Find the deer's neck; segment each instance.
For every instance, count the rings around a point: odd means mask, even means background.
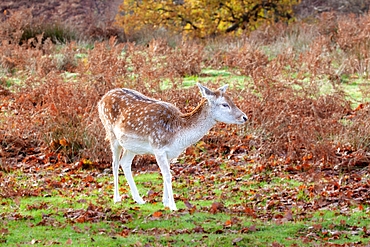
[[[179,138],[181,141],[182,146],[187,147],[194,143],[198,141],[216,124],[216,120],[211,117],[211,110],[209,104],[207,100],[203,100],[192,112],[185,114],[181,115],[183,127],[179,134]]]

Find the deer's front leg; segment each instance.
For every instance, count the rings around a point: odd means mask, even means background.
[[[177,210],[177,208],[174,199],[172,187],[172,176],[170,170],[170,164],[167,158],[167,156],[165,152],[155,152],[155,156],[163,177],[163,191],[164,189],[163,196],[163,203],[165,207],[169,207],[171,211],[172,210]]]

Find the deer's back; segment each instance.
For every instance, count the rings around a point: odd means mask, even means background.
[[[181,112],[176,107],[171,104],[150,98],[136,91],[127,89],[115,89],[110,91],[103,97],[99,103],[99,114],[107,131],[111,131],[115,138],[124,141],[136,141],[153,143],[157,145],[165,145],[179,129],[182,120],[180,116]],[[129,140],[130,138],[137,140]]]

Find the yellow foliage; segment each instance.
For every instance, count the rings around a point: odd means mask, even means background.
[[[120,7],[120,14],[117,15],[116,22],[123,27],[127,34],[134,30],[138,30],[148,25],[154,28],[164,28],[170,31],[181,32],[187,35],[199,37],[204,37],[226,33],[239,33],[245,30],[252,30],[264,23],[270,23],[278,20],[287,21],[293,19],[293,13],[292,9],[293,5],[298,4],[300,0],[196,0],[175,0],[171,1],[163,0],[144,0],[140,1],[132,0],[124,0]]]

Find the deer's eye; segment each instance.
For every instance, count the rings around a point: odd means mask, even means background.
[[[221,104],[221,105],[226,108],[230,108],[230,106],[226,103],[225,103]]]

